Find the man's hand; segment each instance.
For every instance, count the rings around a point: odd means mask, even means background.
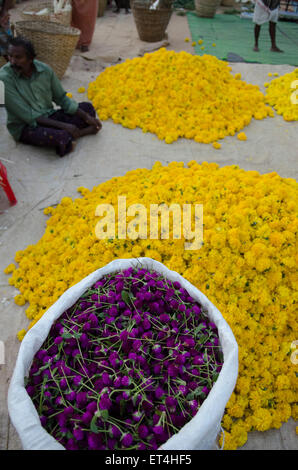
[[[94,133],[96,133],[100,131],[102,127],[102,125],[100,121],[98,119],[91,116],[86,113],[86,117],[84,119],[87,125],[94,127]]]
[[[70,133],[71,135],[75,140],[81,137],[81,132],[79,128],[72,124],[64,123],[63,124],[63,129]]]

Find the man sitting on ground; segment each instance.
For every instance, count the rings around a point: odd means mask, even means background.
[[[91,103],[85,102],[79,104],[68,97],[54,71],[46,64],[35,59],[36,55],[32,44],[25,39],[19,37],[11,39],[8,48],[8,62],[0,71],[0,78],[5,84],[5,105],[7,113],[7,128],[14,139],[23,143],[37,146],[54,147],[57,154],[61,157],[73,150],[75,142],[80,137],[91,134],[96,134],[102,126]],[[53,102],[61,108],[54,109]]]

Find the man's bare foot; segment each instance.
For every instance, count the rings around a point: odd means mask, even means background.
[[[254,46],[253,50],[257,52],[259,52],[259,47],[258,46]]]
[[[276,46],[275,47],[271,47],[271,51],[274,52],[276,52],[283,53],[284,51],[280,49]]]
[[[72,141],[71,149],[70,152],[72,152],[76,149],[77,143],[76,141]]]

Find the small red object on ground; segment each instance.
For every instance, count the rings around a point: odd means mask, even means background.
[[[13,192],[8,180],[7,176],[7,172],[5,166],[0,162],[0,185],[3,189],[6,194],[9,201],[11,205],[15,205],[17,202],[17,200]]]

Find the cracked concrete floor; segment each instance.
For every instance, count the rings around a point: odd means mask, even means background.
[[[7,168],[10,181],[19,203],[13,207],[7,207],[5,198],[0,191],[0,338],[5,344],[6,363],[0,367],[0,449],[21,449],[21,444],[8,416],[6,401],[7,389],[19,347],[16,332],[28,325],[23,307],[17,307],[12,300],[17,290],[8,285],[8,278],[3,272],[3,268],[13,261],[15,252],[37,242],[44,233],[46,218],[42,208],[58,203],[63,196],[78,197],[77,187],[82,186],[90,188],[115,176],[124,175],[127,171],[141,167],[150,168],[157,159],[165,164],[171,161],[182,161],[187,162],[191,160],[216,162],[221,166],[236,164],[246,170],[256,170],[262,173],[275,171],[283,177],[297,178],[297,139],[298,123],[287,123],[279,116],[259,121],[253,121],[245,130],[248,141],[240,142],[235,136],[224,139],[221,150],[215,150],[210,146],[182,139],[171,145],[166,145],[151,134],[143,134],[140,129],[128,130],[109,121],[104,121],[102,131],[96,136],[90,136],[78,142],[76,152],[61,159],[50,150],[42,150],[15,143],[10,137],[5,126],[5,110],[0,108],[0,157]],[[105,16],[98,19],[91,50],[85,54],[75,53],[62,82],[66,90],[72,92],[75,99],[82,101],[87,97],[77,93],[78,86],[86,86],[106,67],[130,57],[141,55],[153,46],[140,41],[131,15],[115,14],[107,10]],[[292,419],[277,430],[249,433],[248,441],[241,449],[297,449],[297,437],[295,433],[295,423]],[[233,72],[240,72],[245,81],[259,85],[262,91],[269,71],[281,74],[291,71],[294,67],[286,65],[279,66],[237,63],[231,64]],[[191,46],[183,40],[190,35],[186,17],[173,14],[168,30],[167,48],[178,51],[185,50],[192,53]],[[18,20],[18,8],[12,11],[12,20]]]

